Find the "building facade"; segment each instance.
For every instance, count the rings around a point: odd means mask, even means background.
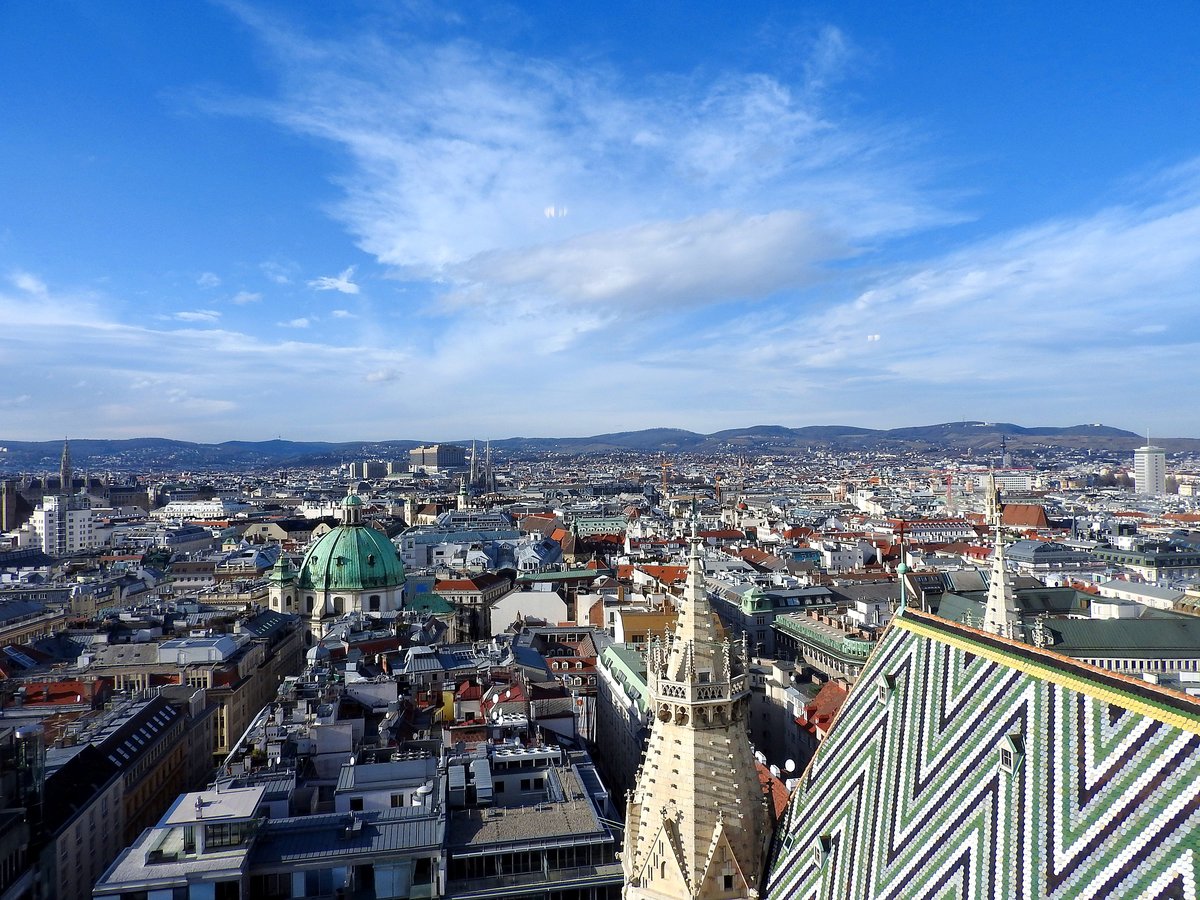
[[[1148,445],[1134,450],[1134,479],[1136,492],[1143,495],[1158,496],[1166,493],[1166,455],[1164,449]]]

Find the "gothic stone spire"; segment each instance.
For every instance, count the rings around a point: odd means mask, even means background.
[[[765,805],[746,725],[746,710],[749,700],[747,658],[741,646],[722,639],[705,592],[700,542],[693,526],[688,564],[688,580],[669,645],[654,644],[647,652],[648,695],[655,715],[645,759],[628,805],[626,835],[622,861],[626,881],[624,900],[672,897],[698,900],[757,897],[769,836]]]

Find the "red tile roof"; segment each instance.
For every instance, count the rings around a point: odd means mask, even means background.
[[[455,695],[457,699],[470,701],[475,700],[480,700],[484,694],[481,686],[473,681],[467,679],[458,685]]]
[[[760,763],[755,763],[761,789],[768,800],[772,822],[778,822],[786,810],[788,804],[789,796],[786,786],[782,779],[773,776],[768,768]]]
[[[848,692],[844,686],[834,680],[824,683],[813,699],[805,708],[807,720],[814,728],[818,727],[826,733],[848,696]]]
[[[1049,524],[1044,508],[1040,505],[1034,504],[1012,503],[1003,505],[1001,524],[1008,527],[1021,528],[1048,528]]]
[[[669,585],[684,581],[687,575],[687,566],[643,564],[636,566],[637,569],[664,584]]]

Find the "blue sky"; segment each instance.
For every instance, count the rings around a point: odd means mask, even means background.
[[[104,3],[0,4],[0,439],[161,435],[203,441],[567,436],[665,425],[703,431],[754,424],[895,426],[970,418],[1036,424],[1102,422],[1162,436],[1200,436],[1200,407],[1186,399],[1200,378],[1200,7],[1194,3],[621,3],[594,4]]]

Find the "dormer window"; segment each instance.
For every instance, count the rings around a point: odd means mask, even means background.
[[[824,834],[819,836],[816,843],[815,852],[816,859],[818,866],[822,866],[830,856],[832,849],[832,836],[828,834]]]
[[[896,677],[893,675],[882,674],[876,681],[876,699],[882,705],[886,705],[890,700],[896,684]]]
[[[1019,768],[1022,762],[1024,753],[1024,741],[1023,736],[1020,732],[1006,735],[1000,743],[999,752],[999,758],[1000,768],[1006,773],[1011,774]]]

